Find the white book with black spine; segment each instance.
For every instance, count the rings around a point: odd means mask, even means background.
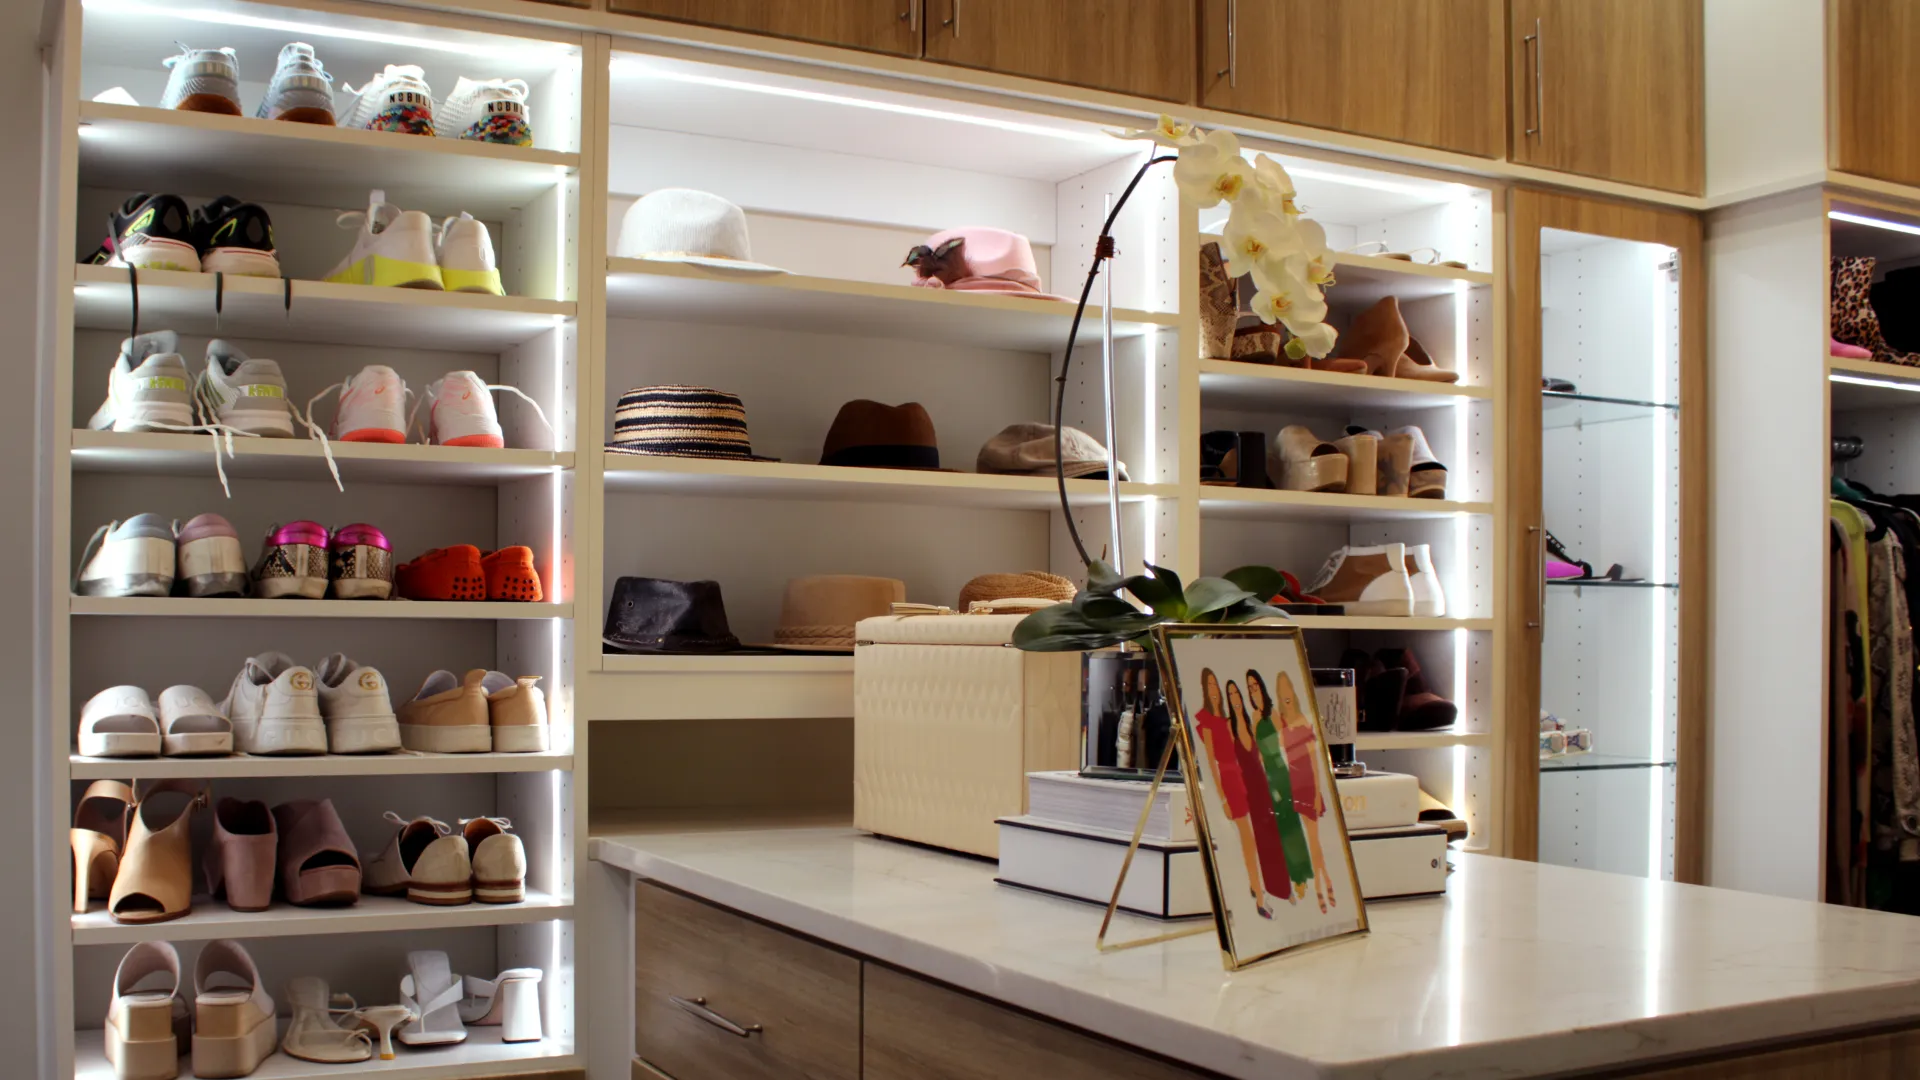
[[[1028,817],[1073,826],[1119,831],[1131,837],[1151,784],[1145,781],[1084,777],[1070,770],[1027,773]],[[1341,796],[1345,820],[1350,830],[1411,826],[1418,821],[1420,788],[1416,778],[1407,774],[1371,772],[1363,776],[1336,779],[1336,788]],[[1155,796],[1141,837],[1161,841],[1193,841],[1196,836],[1185,786],[1181,781],[1163,782]]]

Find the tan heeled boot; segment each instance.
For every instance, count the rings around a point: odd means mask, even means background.
[[[1395,377],[1435,382],[1456,383],[1460,373],[1438,367],[1421,344],[1409,335],[1407,348],[1393,372]]]
[[[1364,362],[1366,372],[1378,376],[1393,376],[1407,351],[1410,335],[1400,311],[1396,297],[1388,295],[1354,318],[1347,331],[1338,338],[1337,360]]]

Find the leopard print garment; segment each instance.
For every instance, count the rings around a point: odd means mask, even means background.
[[[1869,292],[1875,261],[1872,257],[1842,257],[1832,259],[1831,334],[1835,340],[1869,349],[1875,361],[1920,367],[1920,355],[1900,352],[1891,348],[1882,336],[1877,316],[1871,304]]]

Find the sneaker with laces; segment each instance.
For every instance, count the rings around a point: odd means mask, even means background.
[[[427,404],[426,441],[431,445],[499,448],[504,446],[503,432],[492,399],[489,386],[473,371],[453,371],[429,386],[422,400]]]
[[[178,350],[178,337],[173,331],[155,331],[124,340],[110,373],[107,398],[88,422],[91,430],[135,432],[191,429],[194,423],[188,369]]]
[[[382,73],[369,80],[358,90],[346,85],[343,92],[353,99],[346,109],[336,109],[338,127],[430,136],[435,135],[434,108],[431,92],[425,80],[423,69],[415,65],[388,65]]]
[[[79,569],[73,587],[76,595],[102,597],[166,596],[170,594],[175,578],[174,538],[167,521],[157,514],[143,513],[123,521],[116,521],[97,529],[76,565]]]
[[[277,362],[267,359],[254,359],[222,339],[214,339],[208,344],[205,369],[195,384],[194,397],[203,425],[217,425],[250,435],[285,438],[293,436],[293,415],[286,397],[286,381]]]
[[[270,217],[259,205],[242,202],[229,194],[194,210],[191,220],[192,237],[202,272],[277,278],[283,276],[275,251]]]
[[[109,238],[89,261],[112,267],[131,267],[144,270],[171,270],[198,272],[201,268],[198,250],[194,242],[192,217],[184,200],[177,195],[137,193],[109,215]]]
[[[436,111],[436,131],[442,137],[530,147],[533,143],[527,104],[528,84],[520,79],[471,80],[463,76]]]
[[[302,520],[274,526],[268,531],[260,557],[251,574],[254,596],[267,599],[288,598],[322,599],[326,594],[329,581],[328,561],[329,531],[317,522]]]
[[[162,62],[170,71],[168,83],[160,103],[161,108],[239,116],[244,115],[240,104],[237,55],[232,48],[196,49],[177,42],[181,53]]]
[[[177,552],[176,578],[183,586],[188,597],[236,597],[245,595],[248,577],[240,540],[232,524],[221,515],[208,513],[195,516],[183,525],[177,522],[172,525]]]
[[[327,732],[320,710],[315,673],[282,653],[270,652],[246,660],[219,711],[232,721],[236,748],[245,754],[321,754],[327,751]]]
[[[340,599],[388,599],[392,594],[394,573],[390,542],[379,529],[367,524],[357,523],[335,530],[332,535],[329,551],[329,572],[333,597]]]
[[[293,42],[284,46],[280,52],[274,75],[255,114],[257,118],[333,126],[335,122],[331,76],[326,73],[312,46],[303,42]]]
[[[1368,547],[1346,546],[1334,552],[1306,590],[1332,604],[1343,604],[1347,615],[1408,617],[1414,614],[1414,598],[1408,566],[1407,547],[1402,542]]]
[[[335,417],[329,429],[330,437],[341,441],[396,444],[405,442],[407,422],[405,401],[408,391],[405,381],[391,368],[381,365],[368,365],[346,382],[338,385],[338,397]],[[330,387],[321,397],[335,389]]]
[[[489,232],[484,224],[463,211],[458,215],[444,220],[436,233],[434,250],[444,288],[450,291],[479,292],[504,295]]]
[[[386,682],[378,670],[360,665],[343,654],[335,653],[323,659],[316,669],[320,712],[325,724],[330,752],[337,754],[384,752],[398,750],[401,746],[399,729]]]
[[[436,232],[431,218],[421,211],[403,211],[385,201],[385,191],[373,190],[366,210],[340,213],[338,223],[342,228],[357,229],[355,242],[348,256],[324,279],[331,282],[392,287],[439,289],[444,287],[436,250]]]

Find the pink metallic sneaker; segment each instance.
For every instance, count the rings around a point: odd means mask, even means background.
[[[356,523],[338,529],[332,535],[329,558],[329,572],[333,596],[340,599],[390,599],[393,588],[393,565],[390,542],[380,530],[368,524]]]
[[[326,594],[328,583],[328,530],[316,522],[303,520],[276,526],[269,530],[261,555],[252,572],[253,596],[261,598],[295,598],[322,599]]]
[[[199,514],[182,525],[176,522],[174,526],[177,560],[176,582],[184,583],[185,596],[193,597],[236,597],[246,595],[248,575],[238,535],[231,523],[219,514]]]

